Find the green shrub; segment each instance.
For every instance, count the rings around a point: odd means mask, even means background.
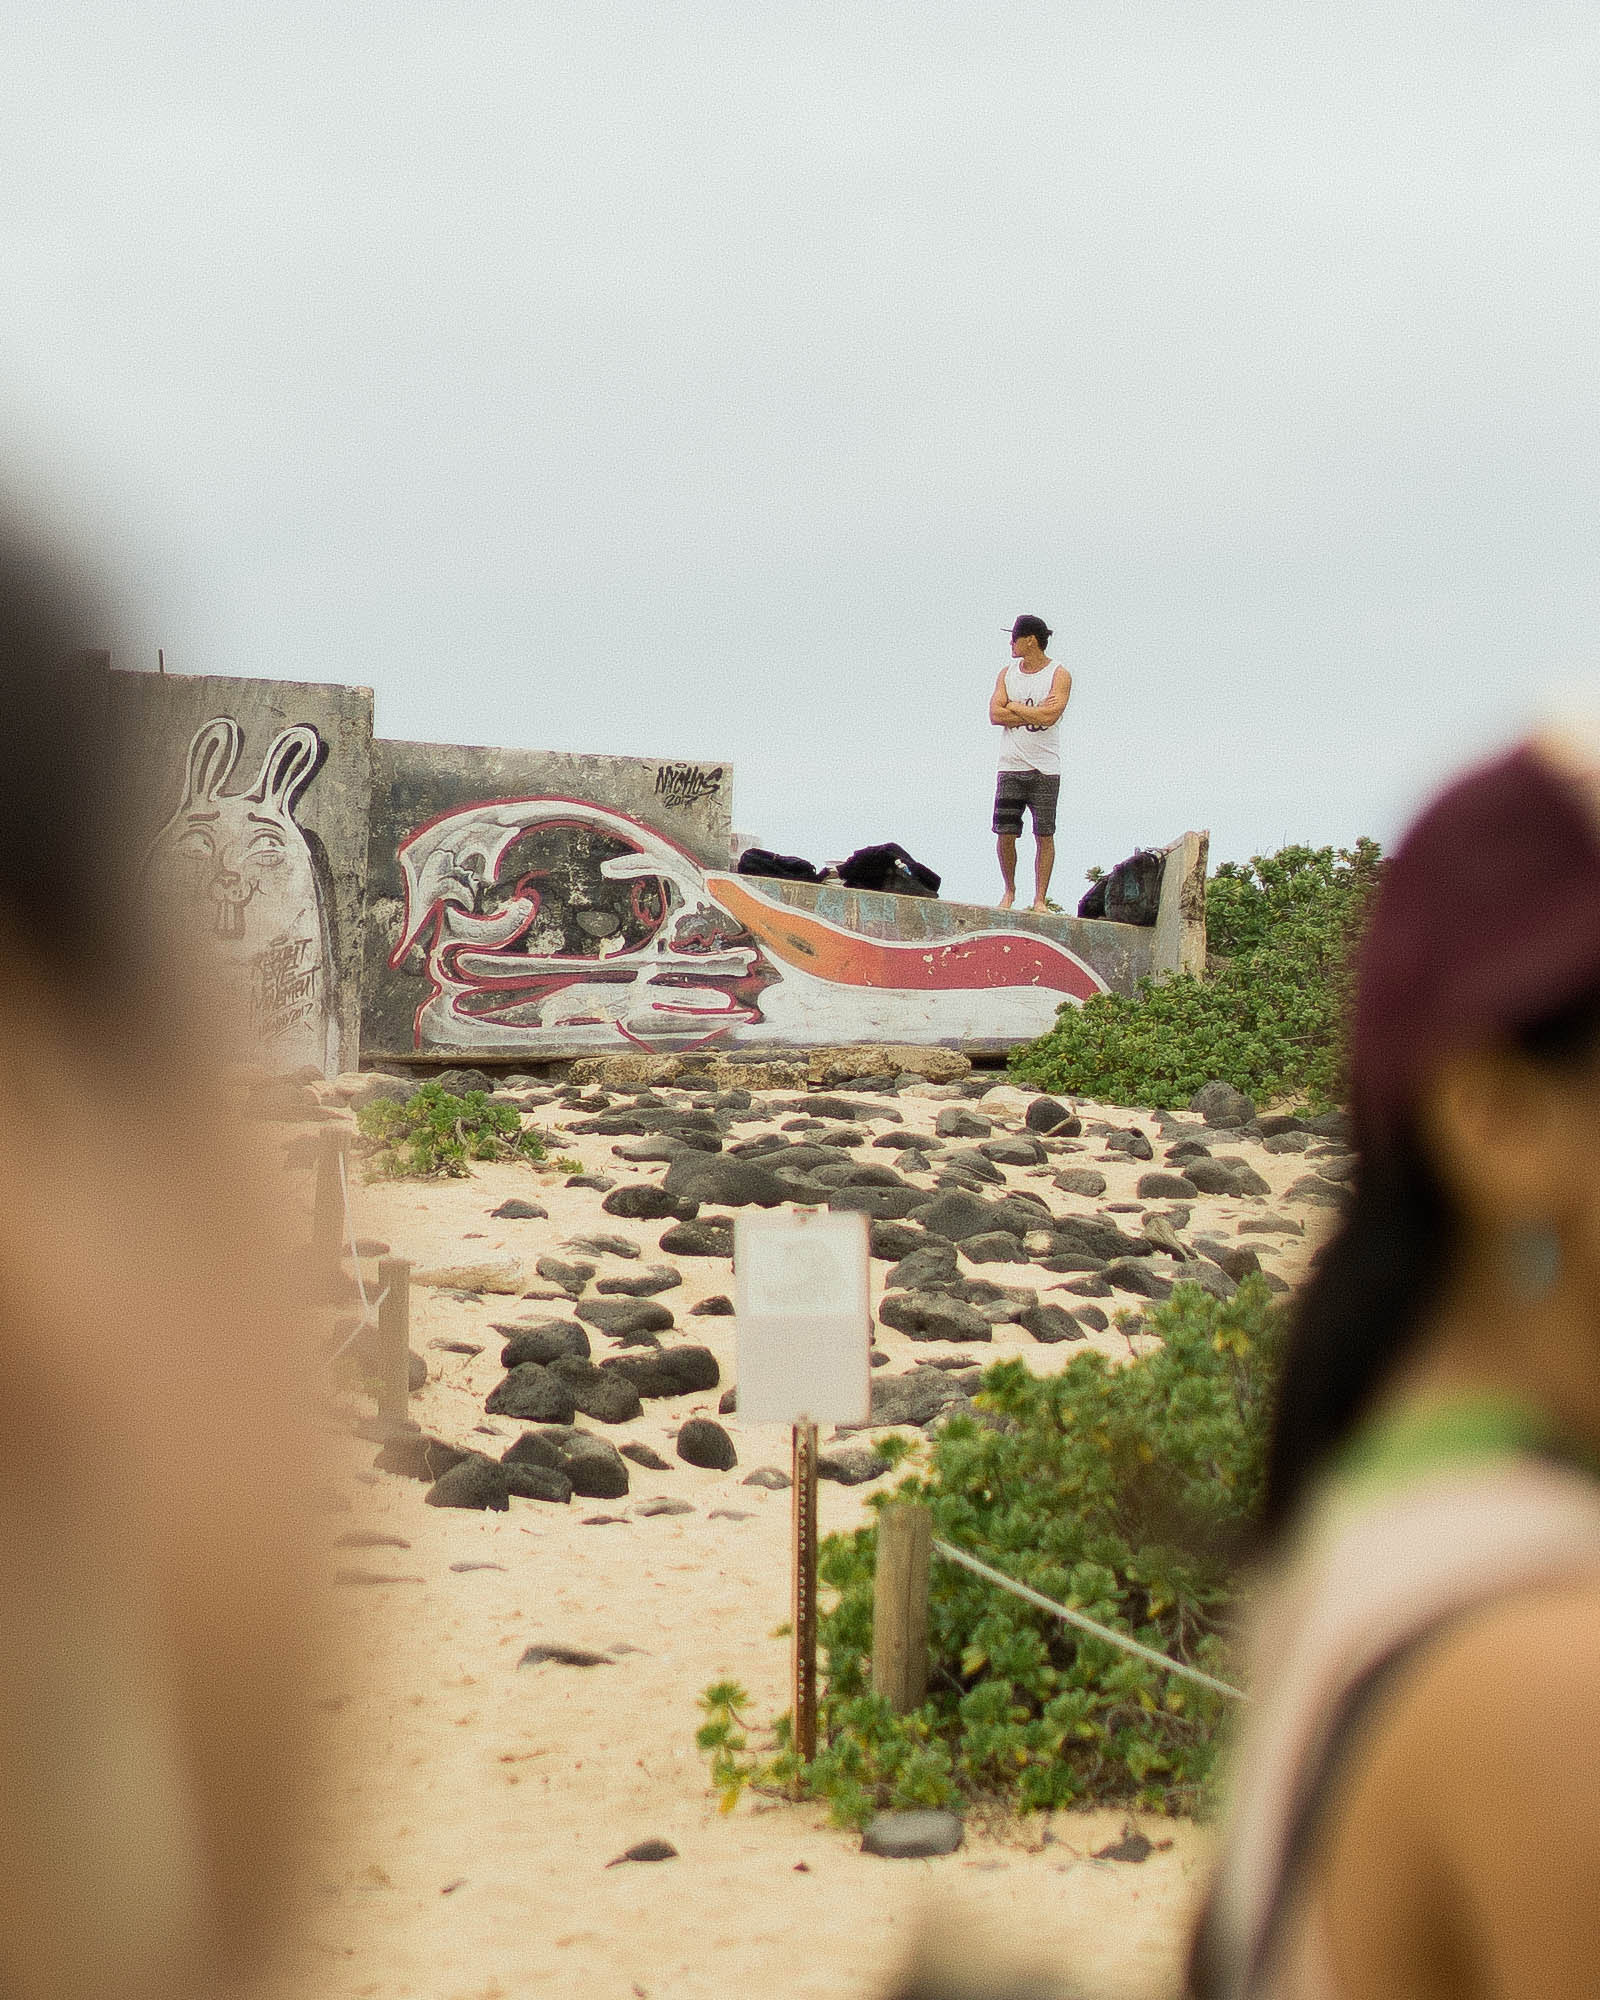
[[[979,1407],[1002,1421],[997,1427],[958,1415],[938,1430],[925,1471],[902,1482],[898,1492],[931,1505],[935,1536],[967,1549],[1039,1591],[1178,1659],[1226,1679],[1234,1552],[1259,1495],[1282,1321],[1263,1282],[1251,1277],[1227,1303],[1183,1284],[1150,1317],[1164,1344],[1144,1360],[1122,1367],[1086,1352],[1055,1377],[1035,1378],[1019,1360],[997,1363],[985,1373]],[[817,1758],[801,1768],[782,1717],[765,1752],[750,1751],[745,1693],[731,1682],[708,1689],[699,1741],[727,1807],[747,1781],[826,1797],[838,1822],[857,1825],[875,1810],[988,1798],[1018,1809],[1116,1801],[1175,1812],[1202,1807],[1229,1701],[1074,1629],[935,1555],[930,1590],[930,1696],[918,1710],[898,1718],[870,1688],[875,1527],[824,1540],[818,1574],[835,1595],[820,1624],[825,1666]]]
[[[1018,1081],[1111,1103],[1160,1107],[1184,1106],[1203,1084],[1218,1077],[1260,1101],[1301,1093],[1319,1106],[1337,1101],[1342,1093],[1345,1027],[1352,957],[1382,865],[1378,845],[1364,838],[1350,851],[1289,846],[1274,855],[1220,866],[1207,885],[1208,941],[1218,969],[1204,980],[1142,981],[1136,996],[1097,995],[1080,1007],[1065,1005],[1046,1036],[1013,1052],[1009,1068]]]
[[[358,1126],[364,1138],[373,1143],[368,1163],[369,1178],[466,1177],[471,1160],[520,1159],[534,1162],[545,1158],[546,1142],[539,1132],[522,1128],[518,1112],[506,1105],[491,1105],[483,1091],[472,1091],[461,1097],[450,1095],[436,1082],[429,1082],[403,1103],[390,1099],[377,1099],[358,1110]]]

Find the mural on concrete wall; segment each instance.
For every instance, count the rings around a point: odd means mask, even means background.
[[[223,715],[204,722],[189,742],[182,797],[149,848],[146,865],[151,881],[175,917],[197,961],[218,977],[223,996],[264,1066],[280,1074],[311,1063],[326,1071],[338,1068],[339,1036],[327,902],[320,869],[294,809],[323,762],[324,746],[316,729],[304,723],[283,729],[269,744],[253,783],[246,790],[225,790],[245,747],[239,723]]]
[[[754,1044],[1032,1037],[1050,1027],[1059,1005],[1105,989],[1097,973],[1063,946],[1041,936],[999,929],[911,943],[869,938],[767,896],[754,879],[708,869],[677,842],[625,813],[572,799],[532,797],[473,802],[439,814],[398,841],[404,903],[388,967],[419,979],[414,1048],[521,1051]]]

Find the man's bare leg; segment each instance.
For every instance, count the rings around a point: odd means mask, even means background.
[[[1017,841],[1015,836],[1001,835],[997,837],[997,855],[1002,876],[1004,893],[996,906],[1001,909],[1009,909],[1013,906],[1015,897],[1015,877],[1017,854]]]
[[[1053,836],[1036,837],[1035,877],[1036,891],[1032,910],[1036,913],[1045,913],[1047,904],[1047,894],[1052,874],[1055,855],[1055,844]]]

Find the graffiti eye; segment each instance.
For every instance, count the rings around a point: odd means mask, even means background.
[[[208,858],[214,853],[214,844],[210,834],[205,828],[191,827],[180,836],[176,843],[176,852],[186,857],[203,859]]]
[[[283,843],[280,837],[271,833],[258,833],[252,840],[245,858],[258,867],[275,867],[282,864],[284,858]]]

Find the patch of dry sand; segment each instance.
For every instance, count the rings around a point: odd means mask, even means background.
[[[703,1996],[754,1993],[864,2000],[880,1992],[930,1920],[985,1964],[1050,1966],[1070,1990],[1125,1996],[1170,1995],[1206,1865],[1207,1835],[1187,1823],[1142,1822],[1171,1848],[1136,1866],[1089,1858],[1123,1830],[1121,1813],[1061,1814],[970,1837],[954,1857],[898,1864],[867,1857],[816,1808],[746,1798],[731,1816],[719,1815],[693,1742],[700,1690],[726,1676],[744,1684],[757,1720],[787,1707],[788,1641],[771,1635],[788,1614],[789,1497],[741,1483],[755,1465],[787,1466],[788,1434],[726,1418],[741,1464],[720,1476],[677,1462],[670,1439],[686,1415],[717,1412],[714,1393],[648,1404],[633,1424],[590,1428],[651,1443],[673,1467],[658,1474],[634,1466],[628,1499],[558,1507],[516,1500],[506,1515],[427,1509],[421,1483],[371,1472],[372,1446],[341,1437],[353,1511],[327,1516],[328,1565],[407,1580],[335,1590],[344,1666],[317,1699],[333,1715],[343,1759],[319,1829],[308,1911],[274,1995],[339,2000],[481,2000],[518,1994]],[[664,1226],[603,1215],[599,1195],[519,1166],[494,1164],[461,1181],[355,1185],[355,1226],[423,1266],[514,1251],[527,1262],[597,1228],[629,1237],[652,1262]],[[465,1300],[419,1287],[412,1291],[412,1341],[430,1367],[412,1415],[447,1439],[499,1453],[521,1426],[483,1415],[483,1399],[502,1375],[491,1324],[565,1309],[504,1297]],[[1151,1118],[1084,1105],[1083,1115],[1151,1134],[1154,1162],[1103,1160],[1092,1134],[1047,1169],[1007,1169],[1007,1184],[1041,1191],[1059,1216],[1126,1200],[1169,1143]],[[683,1286],[662,1294],[682,1336],[706,1342],[733,1381],[734,1320],[688,1313],[700,1298],[733,1289],[729,1260],[682,1258]],[[556,1107],[534,1114],[584,1166],[625,1181],[663,1171],[618,1163],[611,1138],[567,1133]],[[1306,1238],[1243,1237],[1292,1282],[1326,1217],[1298,1206]],[[1283,1203],[1202,1197],[1186,1234],[1234,1235],[1238,1221]],[[1062,1368],[1082,1344],[1043,1346],[1006,1324],[983,1359],[1019,1353],[1039,1372]],[[1309,1164],[1211,1135],[1214,1151],[1242,1152],[1279,1195]],[[517,1665],[527,1645],[555,1640],[613,1655],[604,1666]],[[857,1525],[870,1490],[822,1487],[823,1530]],[[1109,1186],[1095,1201],[1060,1194],[1048,1174],[1071,1163],[1097,1165]],[[1019,1127],[1027,1096],[1001,1085],[979,1107],[1001,1130]],[[896,1371],[942,1351],[880,1327],[876,1336]],[[626,1847],[651,1836],[672,1842],[677,1860],[606,1867]],[[903,1094],[887,1101],[911,1127],[931,1130],[940,1100]],[[496,1222],[488,1212],[514,1194],[543,1203],[548,1221]],[[1054,1275],[1021,1263],[973,1271],[1004,1283],[1054,1285]],[[693,1514],[638,1519],[631,1510],[655,1494],[689,1500]],[[408,1547],[337,1548],[335,1537],[354,1529],[397,1536]],[[476,1357],[441,1352],[435,1339],[481,1341]],[[1091,1343],[1126,1358],[1130,1344],[1112,1331]],[[600,1257],[601,1272],[639,1267]],[[874,1263],[874,1302],[887,1267]]]

